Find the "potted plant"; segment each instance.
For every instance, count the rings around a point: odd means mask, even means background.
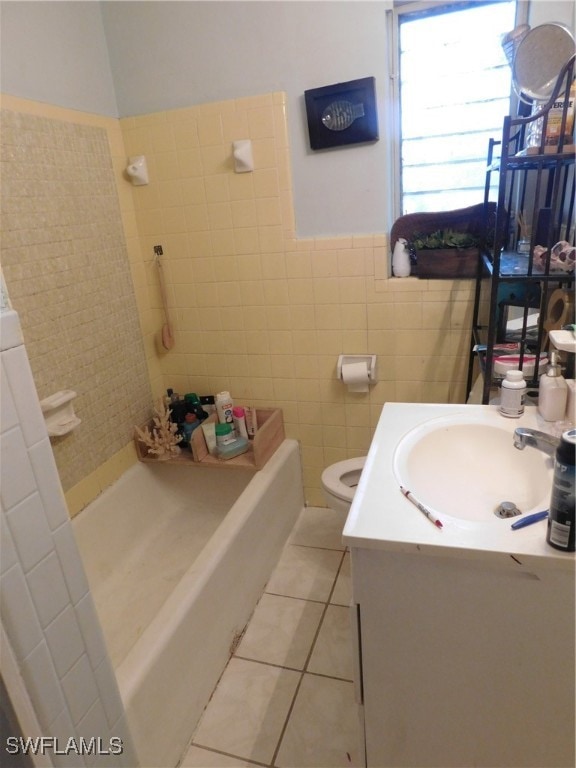
[[[468,232],[462,232],[448,228],[437,230],[427,234],[415,233],[410,240],[409,244],[415,255],[417,265],[416,270],[419,278],[475,278],[477,274],[478,262],[480,251],[480,238],[475,234]]]

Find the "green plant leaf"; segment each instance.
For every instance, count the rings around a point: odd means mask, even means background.
[[[433,249],[456,248],[462,249],[464,248],[477,247],[480,243],[480,238],[476,235],[470,233],[460,232],[450,229],[440,230],[430,233],[416,233],[409,244],[416,250],[428,250]]]

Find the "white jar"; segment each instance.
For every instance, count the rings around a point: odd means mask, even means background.
[[[506,372],[506,376],[501,385],[500,412],[503,416],[514,418],[519,418],[524,412],[525,397],[527,388],[522,371],[516,370],[510,370]]]

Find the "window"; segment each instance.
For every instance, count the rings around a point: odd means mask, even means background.
[[[397,215],[416,212],[449,210],[479,203],[483,199],[488,138],[500,136],[504,116],[510,113],[511,70],[501,45],[502,36],[516,26],[516,0],[492,0],[492,2],[456,3],[405,3],[397,10],[398,90],[395,101],[399,106],[400,197]]]

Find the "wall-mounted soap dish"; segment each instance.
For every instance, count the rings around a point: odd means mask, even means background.
[[[77,395],[76,391],[68,390],[62,390],[40,401],[41,408],[44,416],[49,436],[62,436],[70,432],[81,423],[81,419],[75,415],[74,408],[72,401]]]

